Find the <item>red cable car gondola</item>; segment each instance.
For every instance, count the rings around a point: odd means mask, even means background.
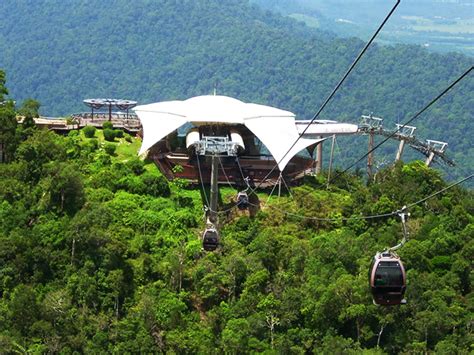
[[[369,281],[374,303],[380,305],[396,305],[406,303],[404,296],[406,288],[406,275],[404,267],[399,257],[395,254],[389,251],[381,253],[377,253],[372,262],[369,274]]]

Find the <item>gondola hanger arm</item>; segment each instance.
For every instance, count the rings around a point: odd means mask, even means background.
[[[404,246],[404,244],[408,241],[409,233],[407,227],[407,221],[410,214],[408,211],[407,207],[405,204],[400,210],[396,211],[396,213],[401,219],[402,225],[403,237],[400,243],[395,246],[388,249],[388,252],[391,253],[399,249]]]

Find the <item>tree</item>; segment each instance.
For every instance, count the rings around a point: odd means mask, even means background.
[[[38,118],[39,116],[39,109],[41,106],[40,102],[31,98],[27,98],[22,104],[22,105],[18,111],[18,113],[26,118],[26,117],[33,118]]]
[[[38,318],[40,316],[39,312],[39,308],[36,297],[36,292],[30,286],[20,285],[13,291],[9,305],[8,305],[10,317],[14,327],[20,331],[24,336],[28,335],[29,329]]]
[[[43,198],[48,198],[47,204],[50,208],[54,208],[59,212],[65,212],[73,216],[77,211],[81,209],[85,201],[85,196],[84,189],[80,173],[78,171],[77,167],[71,164],[62,163],[49,164],[47,169],[49,176],[40,183],[44,192]]]
[[[29,181],[36,182],[41,178],[44,171],[45,164],[53,160],[63,161],[66,157],[66,151],[64,143],[54,132],[43,130],[37,130],[25,141],[21,143],[17,150],[17,156],[18,160],[25,162],[27,166],[27,178]]]
[[[111,291],[110,294],[114,299],[114,309],[116,318],[119,318],[120,306],[120,300],[123,295],[124,285],[124,278],[123,271],[119,269],[115,270],[112,270],[107,277],[106,280],[108,287]]]
[[[270,333],[270,344],[272,350],[274,347],[275,327],[280,324],[280,320],[278,316],[279,309],[281,306],[281,302],[272,294],[268,294],[265,298],[261,300],[257,307],[263,314],[265,318],[265,322],[268,329]]]
[[[0,163],[7,162],[13,159],[18,144],[18,140],[16,135],[17,123],[13,102],[9,101],[5,101],[5,95],[8,95],[8,91],[5,85],[6,82],[5,73],[0,69]]]
[[[5,96],[8,95],[8,91],[5,85],[6,81],[5,71],[0,70],[0,104],[2,105],[4,104]]]
[[[222,340],[224,351],[229,354],[236,354],[245,353],[248,348],[248,343],[250,336],[250,327],[249,323],[246,319],[240,318],[235,319],[230,319],[227,323],[222,333]]]

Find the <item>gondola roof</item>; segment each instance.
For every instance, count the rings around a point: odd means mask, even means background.
[[[268,106],[251,103],[246,103],[231,97],[215,95],[196,96],[182,101],[170,101],[154,103],[135,107],[134,110],[141,121],[143,128],[143,140],[139,155],[143,153],[164,137],[188,122],[197,125],[217,123],[233,125],[244,124],[267,148],[277,162],[282,172],[293,156],[305,148],[321,141],[323,139],[314,139],[300,138],[293,148],[292,146],[299,136],[295,123],[295,115],[291,112]]]

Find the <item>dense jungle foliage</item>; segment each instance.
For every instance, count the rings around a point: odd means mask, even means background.
[[[341,175],[327,190],[324,178],[308,177],[303,185],[292,188],[292,195],[269,199],[265,192],[260,192],[261,210],[253,214],[233,211],[221,217],[222,247],[217,253],[202,252],[199,236],[204,226],[201,195],[198,189],[181,180],[167,181],[153,164],[135,157],[141,141],[127,135],[106,143],[101,130],[72,131],[67,137],[37,129],[30,123],[35,111],[22,107],[27,117],[21,125],[16,122],[13,102],[4,102],[0,107],[0,140],[7,143],[8,162],[0,164],[0,348],[2,353],[216,353],[237,354],[255,352],[294,354],[312,353],[413,353],[466,354],[473,351],[472,315],[474,306],[472,288],[474,244],[473,191],[453,188],[411,209],[410,240],[399,253],[406,264],[408,278],[407,305],[386,308],[373,305],[368,288],[367,274],[372,255],[401,240],[401,225],[397,218],[341,220],[345,217],[388,213],[427,196],[447,186],[438,172],[425,167],[422,162],[402,163],[378,172],[376,181],[366,186],[357,176]],[[229,188],[221,188],[222,203],[230,202],[236,192]],[[4,77],[0,71],[0,102],[5,100]],[[298,216],[335,218],[331,221],[303,219]]]
[[[0,1],[0,68],[7,71],[12,95],[20,102],[31,96],[41,102],[43,115],[66,115],[88,109],[81,103],[84,98],[111,97],[137,100],[141,103],[188,98],[196,95],[211,94],[217,82],[217,92],[243,100],[270,105],[295,112],[299,118],[311,118],[365,44],[357,38],[342,39],[308,27],[297,21],[265,11],[245,0],[195,0],[191,1],[115,0],[70,2],[58,0],[43,1],[21,0]],[[473,64],[472,58],[453,53],[444,55],[432,53],[418,46],[397,45],[387,46],[373,45],[331,103],[322,113],[321,118],[342,120],[357,123],[361,114],[371,112],[385,119],[384,126],[391,129],[398,123],[406,121]],[[413,124],[418,127],[416,134],[423,139],[441,140],[449,143],[448,153],[462,166],[472,166],[474,154],[471,138],[474,134],[472,115],[474,111],[474,81],[470,75]],[[360,155],[363,145],[341,140],[341,150],[336,152],[336,164],[343,167]],[[395,153],[395,145],[386,145],[378,154],[392,160]],[[421,158],[407,149],[406,159]],[[452,173],[456,178],[464,175],[456,170]]]

